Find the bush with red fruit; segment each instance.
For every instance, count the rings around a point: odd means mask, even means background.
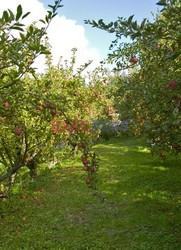
[[[84,150],[84,152],[81,158],[82,160],[83,166],[84,164],[83,169],[86,173],[86,182],[91,188],[96,189],[97,187],[97,173],[99,166],[99,162],[98,164],[99,159],[95,152],[89,152],[88,150]]]

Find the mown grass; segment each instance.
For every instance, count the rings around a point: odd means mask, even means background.
[[[101,160],[99,174],[99,191],[92,191],[85,186],[85,178],[80,161],[76,159],[65,162],[59,166],[54,167],[50,170],[42,169],[39,176],[24,189],[12,194],[8,200],[1,201],[0,240],[0,249],[6,250],[17,249],[106,249],[140,250],[144,249],[157,250],[161,249],[168,250],[176,250],[181,249],[181,197],[180,193],[181,181],[181,161],[170,159],[163,163],[151,156],[142,139],[124,138],[119,138],[104,142],[95,146],[95,150],[100,156]]]

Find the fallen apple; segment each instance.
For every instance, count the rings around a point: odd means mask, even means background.
[[[176,87],[177,83],[174,81],[169,81],[168,86],[168,87],[172,88]]]

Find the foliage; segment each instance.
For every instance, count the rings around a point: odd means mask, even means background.
[[[71,65],[66,68],[60,64],[56,66],[52,66],[48,42],[46,36],[46,31],[51,21],[56,15],[61,1],[55,1],[54,6],[49,5],[50,9],[44,20],[39,20],[44,27],[38,29],[34,23],[25,29],[22,21],[29,15],[29,12],[23,15],[22,8],[19,4],[17,8],[17,13],[13,14],[10,10],[3,12],[3,16],[0,20],[1,42],[0,54],[2,61],[2,66],[0,72],[0,118],[1,122],[0,127],[1,132],[0,141],[0,160],[1,164],[0,169],[1,192],[5,192],[9,190],[16,179],[16,175],[19,170],[26,167],[30,170],[30,176],[35,178],[37,167],[40,163],[54,160],[54,153],[55,149],[59,144],[64,143],[67,151],[79,149],[83,152],[85,150],[94,159],[92,164],[97,163],[95,154],[90,152],[92,146],[98,135],[98,132],[93,133],[91,129],[92,127],[90,122],[92,118],[106,117],[107,111],[111,103],[106,97],[105,87],[103,87],[102,79],[96,82],[92,83],[86,85],[85,80],[80,74],[90,63],[83,66],[74,75],[75,54],[76,50],[73,50],[72,60]],[[47,59],[47,70],[45,74],[38,75],[32,65],[36,58],[39,54],[45,54]],[[60,120],[67,127],[62,131],[57,132],[52,130],[52,120]],[[96,177],[97,165],[95,165],[95,171],[91,171],[91,175]],[[92,177],[89,186],[95,186]],[[73,129],[78,126],[78,130]],[[90,177],[90,171],[87,175]],[[16,30],[15,35],[13,30]],[[86,127],[84,122],[87,122]]]
[[[94,26],[105,30],[109,32],[114,32],[117,37],[110,48],[114,51],[108,55],[111,62],[115,62],[118,70],[128,70],[128,77],[118,77],[114,79],[115,87],[118,90],[114,92],[119,102],[116,106],[120,113],[121,118],[124,120],[129,119],[129,131],[133,134],[137,135],[142,134],[146,134],[149,143],[152,149],[152,153],[158,153],[163,159],[167,153],[171,152],[177,155],[181,150],[181,97],[180,93],[181,89],[181,45],[180,41],[181,35],[181,21],[180,17],[181,7],[180,1],[176,0],[158,1],[158,3],[162,8],[161,12],[155,16],[154,23],[144,19],[140,25],[134,20],[132,15],[129,19],[119,18],[116,22],[105,25],[102,19],[97,22],[88,20],[86,22]],[[130,43],[120,43],[121,36],[130,37],[133,41]]]
[[[40,91],[45,89],[46,100],[53,100],[54,105],[54,109],[56,112],[54,119],[56,124],[55,123],[54,144],[56,145],[62,141],[71,147],[73,151],[77,150],[82,152],[82,157],[89,163],[83,164],[85,169],[87,167],[87,177],[90,181],[89,186],[95,187],[95,177],[98,167],[97,156],[90,150],[98,138],[100,131],[92,131],[92,119],[100,119],[98,118],[106,119],[109,113],[109,109],[113,103],[107,98],[106,90],[106,86],[103,85],[102,79],[99,78],[99,81],[90,82],[86,83],[84,78],[80,74],[79,69],[77,73],[75,73],[74,67],[76,60],[76,55],[74,50],[71,64],[67,69],[61,68],[61,63],[55,67],[51,65],[45,75],[43,75],[41,80],[43,84]],[[56,125],[62,129],[60,129],[56,134]],[[48,107],[49,105],[45,99],[44,104]],[[94,168],[95,172],[90,170]]]
[[[0,77],[0,115],[1,123],[0,127],[1,131],[0,146],[0,160],[2,164],[0,182],[8,180],[8,187],[10,187],[16,173],[23,165],[27,165],[31,172],[32,177],[34,175],[36,158],[39,156],[34,147],[42,149],[42,145],[45,145],[45,141],[41,141],[37,134],[44,133],[47,129],[44,123],[44,118],[38,116],[36,111],[34,108],[34,103],[36,99],[36,93],[39,86],[38,80],[34,86],[29,83],[32,81],[26,80],[29,74],[35,75],[35,71],[32,66],[36,58],[41,54],[48,54],[49,52],[43,39],[46,35],[46,31],[52,19],[56,16],[58,8],[63,7],[60,4],[61,0],[55,2],[54,6],[49,6],[51,10],[48,10],[44,20],[40,20],[43,24],[42,28],[37,28],[34,23],[25,29],[23,22],[30,12],[24,14],[21,5],[18,5],[16,15],[10,10],[4,11],[0,20],[0,56],[1,60]]]

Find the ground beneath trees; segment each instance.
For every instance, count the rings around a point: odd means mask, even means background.
[[[17,249],[106,249],[140,250],[144,249],[157,250],[161,249],[176,250],[180,249],[181,243],[181,193],[180,195],[181,160],[177,160],[169,159],[162,165],[159,160],[152,158],[148,150],[144,145],[142,139],[121,138],[108,141],[95,146],[95,150],[99,153],[101,160],[101,164],[99,172],[99,190],[95,192],[88,189],[85,183],[85,178],[81,164],[78,160],[73,160],[68,162],[64,162],[61,166],[56,166],[50,170],[42,169],[37,179],[28,185],[24,184],[24,190],[17,190],[7,201],[1,202],[0,209],[0,249],[6,250]]]

